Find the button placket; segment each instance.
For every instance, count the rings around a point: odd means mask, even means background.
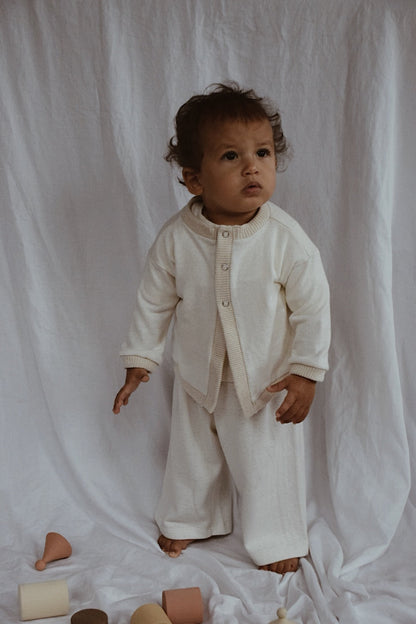
[[[231,299],[230,276],[231,260],[233,241],[232,231],[227,229],[219,230],[217,237],[216,260],[216,297],[221,317],[221,309],[224,314],[228,314],[232,310]]]

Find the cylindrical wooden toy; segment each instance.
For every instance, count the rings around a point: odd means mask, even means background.
[[[103,611],[98,609],[84,609],[73,614],[71,618],[71,624],[108,624],[108,618],[107,614]]]
[[[18,590],[18,595],[20,611],[20,618],[22,621],[67,615],[69,610],[69,596],[67,584],[65,580],[57,580],[38,583],[32,583],[19,585]]]
[[[40,571],[44,570],[47,563],[57,560],[69,557],[72,553],[72,549],[70,544],[60,533],[51,532],[46,535],[44,551],[42,559],[38,560],[35,565],[36,569]]]
[[[192,588],[165,590],[162,594],[162,605],[172,623],[173,624],[201,624],[203,621],[203,603],[201,593],[199,587],[192,587]]]
[[[130,621],[130,624],[172,624],[171,620],[170,620],[165,612],[159,605],[155,604],[145,604],[138,608],[133,614]]]

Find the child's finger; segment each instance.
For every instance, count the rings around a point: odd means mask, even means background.
[[[298,417],[301,417],[301,411],[295,403],[289,410],[288,410],[282,415],[276,419],[276,420],[282,424],[294,423],[298,421]]]
[[[113,410],[112,410],[114,414],[119,414],[121,405],[121,402],[117,401],[117,399],[116,399],[113,406]]]
[[[284,379],[280,381],[270,385],[265,389],[269,392],[274,393],[280,392],[286,389],[287,387],[287,381],[288,380]]]
[[[119,414],[120,410],[122,406],[127,406],[130,394],[130,393],[126,394],[122,391],[120,391],[117,395],[115,399],[113,409],[113,413],[118,414]]]
[[[276,412],[276,420],[283,422],[289,422],[290,418],[295,415],[297,411],[296,406],[296,402],[289,393],[285,399]]]
[[[292,419],[293,424],[299,424],[304,421],[307,415],[309,410],[305,408],[300,410],[299,411],[296,415],[297,416]]]
[[[136,376],[137,377],[131,376],[129,377],[124,385],[120,390],[116,396],[113,407],[113,414],[119,414],[122,406],[128,405],[129,399],[131,395],[137,388],[142,382],[147,383],[151,377],[147,371],[143,371],[140,377]]]

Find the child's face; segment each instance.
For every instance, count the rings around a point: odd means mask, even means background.
[[[189,191],[195,195],[201,195],[204,203],[204,214],[210,221],[224,225],[240,225],[249,221],[254,217],[258,208],[272,196],[276,182],[276,158],[274,148],[272,127],[267,119],[256,121],[229,121],[217,122],[204,128],[202,132],[203,154],[200,171],[188,168],[183,169],[183,177]]]
[[[202,132],[203,156],[199,172],[189,168],[183,169],[183,177],[189,191],[193,194],[202,196],[205,216],[215,223],[226,225],[236,225],[248,222],[255,214],[258,208],[270,198],[274,191],[276,178],[276,161],[272,128],[268,119],[254,121],[230,121],[218,122],[205,127]]]

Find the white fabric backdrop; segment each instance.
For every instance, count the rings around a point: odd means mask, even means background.
[[[410,487],[414,467],[416,399],[412,375],[415,368],[416,338],[413,329],[416,306],[415,271],[416,53],[416,2],[408,0],[43,0],[0,1],[1,351],[1,558],[0,611],[2,624],[18,622],[17,584],[66,577],[70,588],[71,612],[90,607],[105,609],[111,624],[127,624],[133,611],[144,602],[160,602],[162,589],[199,585],[203,591],[206,624],[267,624],[283,604],[298,624],[412,623],[416,622],[415,493]],[[179,560],[169,560],[157,548],[153,513],[160,489],[168,441],[170,380],[169,359],[118,418],[111,414],[112,398],[125,377],[117,354],[127,329],[144,257],[161,224],[185,203],[187,196],[162,158],[178,105],[213,82],[233,79],[277,101],[294,156],[286,172],[279,175],[274,200],[299,220],[321,251],[332,289],[333,336],[330,370],[307,421],[308,506],[311,552],[296,575],[281,576],[257,571],[241,546],[238,521],[233,536],[193,545]],[[42,553],[46,531],[61,531],[72,543],[74,556],[39,573],[32,566]]]

